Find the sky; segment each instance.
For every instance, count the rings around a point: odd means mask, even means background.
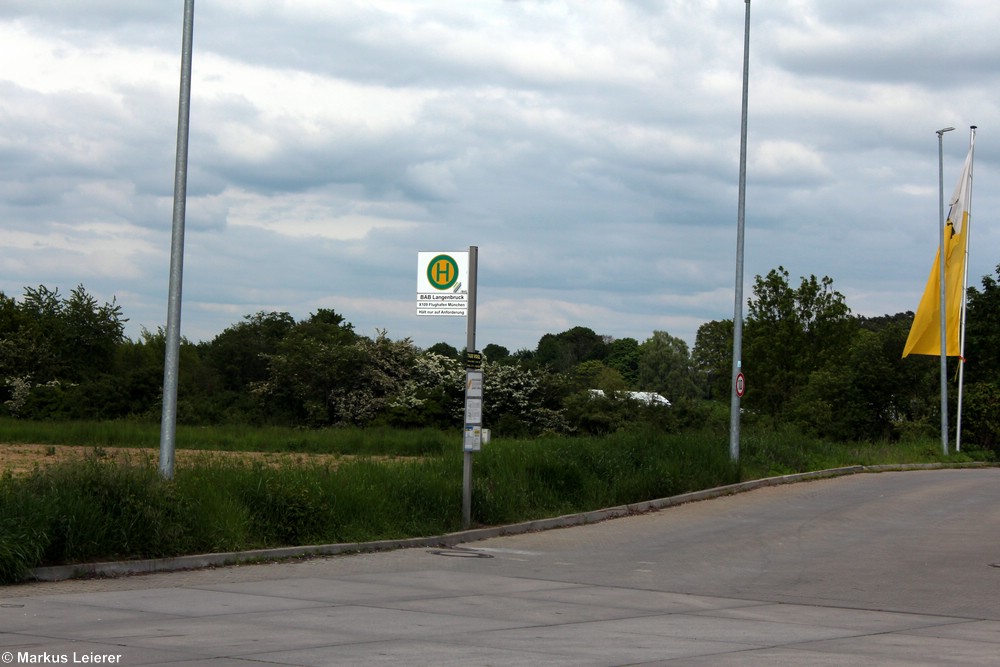
[[[662,330],[693,345],[700,325],[734,316],[745,5],[741,0],[368,0],[198,0],[195,6],[181,332],[191,342],[207,341],[256,312],[288,312],[299,320],[324,307],[337,311],[362,335],[466,346],[466,320],[416,316],[417,252],[479,250],[476,343],[534,350],[541,336],[583,326],[613,338],[645,339]],[[1000,158],[1000,3],[975,0],[754,0],[751,19],[743,290],[749,299],[755,277],[783,265],[795,287],[802,276],[829,276],[854,314],[873,316],[915,310],[938,246],[938,129],[954,126],[943,138],[944,191],[950,197],[969,146],[971,124],[977,129],[969,277],[975,287],[1000,264],[998,165]],[[25,287],[45,286],[66,295],[79,284],[99,300],[120,304],[130,339],[166,326],[184,2],[2,0],[0,21],[0,292],[20,299]]]

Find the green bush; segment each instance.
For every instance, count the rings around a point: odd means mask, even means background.
[[[964,423],[963,434],[963,441],[971,446],[1000,453],[1000,387],[994,384],[986,383],[975,383],[967,386],[964,391],[963,402]]]

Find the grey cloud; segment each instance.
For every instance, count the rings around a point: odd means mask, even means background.
[[[379,327],[428,345],[441,339],[464,345],[462,324],[417,318],[413,311],[416,251],[480,247],[483,341],[532,348],[542,334],[577,325],[642,340],[661,327],[692,342],[698,323],[731,317],[735,241],[743,13],[742,2],[570,3],[553,1],[505,3],[200,3],[196,18],[183,333],[198,341],[258,310],[286,310],[301,318],[318,307],[334,307],[367,334]],[[988,220],[999,157],[990,127],[999,122],[991,29],[998,11],[986,2],[754,2],[747,214],[746,281],[783,263],[793,275],[830,275],[842,292],[864,298],[864,307],[891,313],[912,308],[933,255],[937,173],[934,128],[971,122],[982,124],[976,210]],[[103,299],[117,293],[135,332],[163,321],[177,112],[180,6],[160,3],[13,2],[0,5],[0,25],[15,20],[37,40],[56,35],[69,54],[121,53],[99,82],[33,90],[0,76],[0,220],[27,250],[0,252],[1,290],[18,293],[21,284],[84,285]],[[984,225],[970,275],[991,272],[1000,238]],[[946,144],[946,183],[957,172],[965,141],[955,132]],[[137,74],[126,66],[130,54],[141,54],[155,71]]]

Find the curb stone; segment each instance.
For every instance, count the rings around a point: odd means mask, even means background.
[[[761,488],[854,474],[962,468],[1000,467],[989,463],[966,463],[948,464],[932,463],[928,464],[902,464],[867,466],[859,465],[753,480],[664,498],[591,511],[500,526],[478,528],[435,536],[367,542],[326,544],[180,556],[167,558],[102,562],[38,567],[28,571],[27,580],[42,581],[57,581],[85,577],[111,577],[188,570],[285,559],[355,553],[368,553],[411,548],[448,547],[505,535],[513,535],[588,524],[654,511],[689,503],[737,494]]]

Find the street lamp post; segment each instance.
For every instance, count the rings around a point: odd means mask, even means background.
[[[193,42],[194,0],[185,0],[183,20],[181,76],[180,86],[173,203],[172,235],[168,291],[168,312],[165,339],[165,354],[159,469],[163,478],[172,479],[174,472],[174,467],[178,385],[179,381],[179,357],[183,262],[190,110],[191,69]]]
[[[747,146],[748,91],[749,71],[750,23],[750,0],[745,0],[745,22],[741,130],[738,207],[736,268],[734,315],[733,323],[734,327],[733,350],[731,381],[730,458],[734,463],[739,461],[740,437],[740,405],[742,389],[737,387],[738,378],[742,371],[743,290],[745,205]]]
[[[939,309],[940,331],[940,380],[941,402],[941,430],[942,450],[944,455],[948,456],[948,417],[947,394],[947,361],[946,288],[945,274],[946,268],[945,245],[945,224],[943,170],[943,136],[945,132],[954,131],[955,127],[947,127],[936,131],[938,139],[939,167],[939,259],[940,297]]]

